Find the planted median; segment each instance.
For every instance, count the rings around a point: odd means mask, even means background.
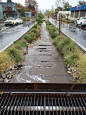
[[[25,57],[24,55],[28,53],[28,49],[29,45],[30,44],[40,36],[41,26],[41,24],[35,24],[37,25],[33,26],[31,30],[24,35],[21,39],[14,42],[14,44],[7,49],[1,53],[0,54],[0,80],[2,83],[3,81],[6,82],[10,81],[7,79],[12,79],[16,73],[16,69],[17,71],[18,67],[21,67],[25,65],[24,62]]]
[[[75,78],[73,79],[77,81],[75,82],[82,83],[86,83],[86,54],[81,51],[81,50],[77,45],[76,43],[71,40],[71,39],[67,37],[63,34],[61,32],[61,35],[58,34],[58,29],[48,21],[46,21],[46,26],[49,32],[52,39],[53,39],[53,43],[62,55],[63,57],[68,70],[67,72],[73,76]]]

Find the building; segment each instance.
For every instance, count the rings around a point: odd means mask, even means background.
[[[25,17],[31,17],[32,13],[30,12],[25,12]]]
[[[76,18],[85,17],[86,15],[86,5],[79,5],[81,6],[77,6],[70,8],[71,13],[70,17],[72,18]]]
[[[69,18],[71,13],[70,11],[59,11],[57,15],[58,17],[60,13],[61,14],[62,14],[66,16],[66,14],[69,14]]]
[[[5,13],[7,17],[14,17],[15,19],[20,17],[20,13],[16,10],[16,7],[14,2],[0,2],[0,19],[3,19],[3,14]]]

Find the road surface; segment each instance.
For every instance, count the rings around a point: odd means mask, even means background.
[[[22,23],[22,25],[20,25],[13,27],[2,27],[3,30],[2,31],[0,34],[0,52],[4,50],[9,46],[12,44],[14,44],[12,43],[18,39],[30,29],[34,24],[34,22],[33,24],[31,20],[29,23],[28,21],[28,25],[30,26],[25,25],[24,27]]]

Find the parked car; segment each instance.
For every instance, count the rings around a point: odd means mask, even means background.
[[[19,18],[15,20],[19,23],[17,24],[22,24],[23,22],[23,20]]]
[[[14,26],[18,24],[17,20],[16,20],[12,17],[11,17],[7,18],[7,20],[5,22],[5,26],[11,25],[9,26]]]
[[[85,26],[86,24],[86,17],[79,17],[81,18],[77,19],[76,24],[76,26],[80,25],[81,26]]]

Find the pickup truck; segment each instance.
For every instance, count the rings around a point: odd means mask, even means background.
[[[13,18],[14,17],[10,17],[6,19],[8,20],[5,21],[5,26],[11,25],[9,26],[14,26],[18,24],[18,21]]]
[[[81,18],[77,19],[76,24],[76,26],[80,25],[81,27],[86,25],[86,17],[79,17]]]

